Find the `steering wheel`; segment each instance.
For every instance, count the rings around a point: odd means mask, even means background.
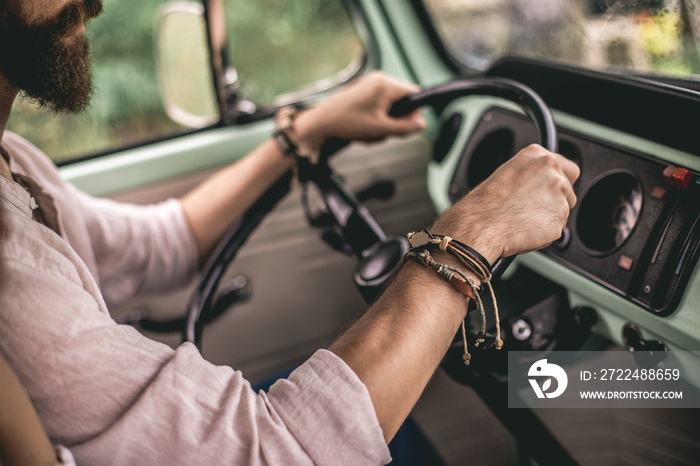
[[[316,186],[325,205],[323,214],[325,231],[323,238],[339,250],[358,259],[359,263],[353,277],[363,296],[369,302],[374,301],[385,285],[403,264],[403,257],[408,247],[405,237],[389,237],[363,204],[345,186],[342,178],[335,174],[328,164],[328,158],[349,142],[331,139],[323,146],[319,164],[313,165],[300,161],[299,176],[301,183],[312,183]],[[248,237],[261,221],[289,191],[293,175],[288,173],[263,195],[223,237],[203,271],[202,278],[189,303],[182,339],[192,342],[200,348],[203,325],[221,313],[223,298],[214,299],[218,285],[226,269]],[[539,143],[552,152],[557,152],[557,133],[551,113],[544,101],[527,86],[508,79],[491,78],[460,80],[421,91],[397,101],[390,110],[390,115],[396,117],[405,115],[422,106],[431,106],[439,112],[454,99],[471,95],[486,95],[502,98],[518,104],[535,124]],[[506,410],[503,383],[483,372],[471,385],[530,454],[544,464],[570,464],[573,460],[534,413],[527,409]],[[515,257],[500,258],[492,267],[492,276],[498,279]],[[329,225],[333,228],[333,243],[326,236]],[[312,226],[319,226],[318,222],[310,222]],[[488,344],[479,348],[489,348]]]
[[[386,283],[401,266],[407,245],[404,237],[389,237],[371,214],[344,185],[342,179],[335,174],[327,163],[330,156],[346,145],[349,141],[331,140],[323,146],[320,162],[315,165],[303,164],[300,168],[300,179],[316,185],[325,203],[330,218],[347,247],[345,252],[356,256],[360,261],[354,276],[355,281],[367,301],[373,301]],[[203,271],[202,278],[189,303],[182,340],[192,342],[200,348],[203,325],[211,319],[210,310],[216,307],[214,297],[219,283],[226,269],[248,237],[261,221],[288,192],[292,175],[288,173],[263,195],[246,213],[241,220],[231,227],[220,241]],[[461,80],[431,88],[408,96],[396,102],[388,113],[395,117],[405,115],[422,106],[431,106],[439,110],[454,99],[470,95],[487,95],[503,98],[519,104],[536,125],[539,143],[552,152],[557,152],[557,141],[556,128],[550,111],[542,99],[528,87],[515,81],[497,78]],[[492,275],[498,278],[514,258],[500,258],[492,267]]]

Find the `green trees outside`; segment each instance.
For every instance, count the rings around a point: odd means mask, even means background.
[[[94,95],[92,104],[84,113],[77,115],[53,115],[22,98],[18,100],[7,128],[30,140],[57,162],[82,155],[104,151],[110,147],[130,144],[136,141],[171,133],[178,130],[178,126],[169,119],[163,109],[159,92],[154,55],[154,17],[163,0],[105,0],[103,14],[87,25],[86,31],[91,43],[94,83]]]
[[[87,25],[87,34],[91,42],[94,83],[94,98],[91,106],[80,115],[53,115],[23,98],[18,99],[8,129],[30,140],[57,162],[159,139],[187,130],[171,120],[164,111],[156,65],[155,29],[160,7],[169,2],[162,0],[104,0],[104,13]],[[248,99],[267,105],[272,104],[277,96],[334,75],[347,67],[357,55],[359,44],[341,0],[305,0],[301,2],[286,2],[282,0],[225,0],[230,64],[238,69],[243,95]]]
[[[239,71],[242,95],[262,104],[270,104],[279,95],[305,87],[320,80],[334,76],[349,66],[354,59],[359,58],[362,48],[354,32],[342,0],[308,0],[291,2],[283,0],[225,0],[225,12],[227,24],[230,63]]]

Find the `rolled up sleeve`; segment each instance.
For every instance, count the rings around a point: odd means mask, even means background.
[[[196,243],[179,200],[171,199],[159,204],[144,206],[121,203],[93,197],[72,188],[82,210],[96,260],[100,286],[105,300],[110,308],[138,294],[166,292],[185,285],[193,278],[199,263],[199,256]]]
[[[363,383],[344,361],[330,351],[320,350],[286,379],[278,380],[269,390],[268,397],[285,423],[316,464],[336,464],[375,465],[388,463],[391,459],[367,389]]]

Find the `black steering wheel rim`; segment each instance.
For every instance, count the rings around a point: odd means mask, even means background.
[[[441,107],[457,98],[472,95],[484,95],[502,98],[518,104],[530,117],[536,127],[540,145],[553,152],[558,152],[558,142],[556,128],[551,112],[540,96],[527,86],[516,81],[505,78],[475,78],[455,81],[418,92],[408,96],[396,102],[391,108],[389,114],[394,117],[403,116],[420,107],[424,106]]]
[[[539,144],[551,152],[558,152],[558,140],[556,127],[550,109],[539,95],[526,85],[506,78],[476,78],[455,81],[418,92],[408,96],[396,102],[390,110],[389,115],[396,117],[403,116],[423,106],[431,106],[435,108],[440,108],[457,98],[473,95],[483,95],[501,98],[514,102],[520,106],[530,118],[535,125]],[[492,278],[499,278],[513,261],[515,256],[498,259],[492,266]]]

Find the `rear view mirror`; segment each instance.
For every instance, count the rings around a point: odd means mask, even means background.
[[[166,113],[174,121],[188,127],[199,128],[217,123],[220,119],[211,67],[204,7],[201,3],[184,1],[166,3],[160,10],[156,30],[156,57],[161,90]]]

